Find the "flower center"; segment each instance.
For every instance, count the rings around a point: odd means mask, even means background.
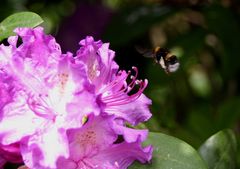
[[[55,121],[56,119],[57,118],[66,115],[66,104],[70,102],[73,96],[74,88],[75,90],[75,85],[71,77],[67,72],[62,73],[58,74],[56,84],[51,88],[47,89],[48,93],[46,94],[37,94],[39,95],[33,94],[31,95],[28,100],[28,104],[31,110],[37,115],[41,117]]]

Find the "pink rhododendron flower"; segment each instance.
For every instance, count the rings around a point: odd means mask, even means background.
[[[52,36],[45,35],[42,28],[39,27],[34,29],[26,28],[17,28],[15,31],[18,35],[8,38],[9,46],[0,45],[0,159],[0,165],[4,165],[6,161],[13,162],[19,162],[23,161],[26,168],[34,169],[79,168],[86,168],[111,169],[115,168],[124,169],[131,165],[134,160],[138,160],[143,163],[150,161],[152,153],[151,145],[144,148],[140,146],[147,136],[148,130],[139,130],[127,127],[127,123],[134,125],[147,120],[152,116],[148,107],[152,102],[142,93],[147,85],[147,80],[137,80],[138,69],[133,67],[135,74],[131,77],[131,72],[119,71],[119,67],[114,61],[114,52],[109,49],[109,44],[94,40],[91,36],[79,42],[81,46],[75,58],[70,52],[62,54],[60,47]],[[19,37],[22,41],[21,45],[17,44]]]
[[[68,136],[70,152],[70,156],[68,159],[64,158],[59,158],[58,165],[57,169],[66,169],[64,168],[73,169],[86,169],[90,168],[103,169],[125,169],[136,159],[144,163],[145,162],[151,159],[152,148],[150,145],[142,150],[140,143],[141,143],[139,139],[137,139],[132,143],[128,143],[124,141],[120,143],[116,143],[118,136],[114,130],[115,121],[113,116],[105,117],[97,116],[99,117],[90,116],[86,124],[82,128],[78,129],[73,129],[68,131]]]
[[[136,67],[132,67],[136,74],[134,76],[130,76],[131,72],[122,71],[118,71],[118,65],[113,61],[114,57],[114,52],[109,49],[109,43],[103,43],[100,41],[94,41],[93,37],[88,37],[80,42],[81,47],[77,53],[77,59],[82,61],[87,64],[87,68],[88,78],[91,84],[95,86],[96,93],[100,98],[103,111],[109,114],[113,114],[118,117],[122,118],[126,120],[133,125],[137,125],[140,121],[141,122],[148,120],[151,116],[148,106],[151,104],[151,100],[146,97],[142,92],[146,88],[147,84],[147,80],[137,80],[138,71]],[[137,85],[139,88],[137,92],[133,94],[129,94]],[[130,83],[127,83],[127,78],[130,77],[131,81]]]
[[[143,131],[133,130],[124,126],[126,121],[132,125],[136,125],[141,122],[148,120],[151,116],[148,106],[151,104],[151,100],[149,99],[142,93],[147,85],[147,80],[137,80],[138,71],[136,67],[132,67],[136,74],[134,76],[130,76],[131,72],[122,71],[118,71],[118,65],[114,61],[114,52],[109,49],[109,43],[103,43],[100,41],[96,41],[90,36],[85,39],[79,42],[82,47],[77,51],[77,55],[76,59],[86,63],[87,67],[88,79],[91,84],[95,87],[95,91],[99,98],[99,103],[101,107],[103,112],[114,116],[119,119],[120,118],[124,119],[118,127],[116,131],[119,135],[123,135],[125,139],[131,142],[132,138],[136,138],[141,136],[143,142],[146,138],[142,136],[148,131]],[[135,94],[129,94],[137,85],[139,88]],[[127,84],[127,79],[129,76],[131,81]]]
[[[56,160],[60,156],[68,157],[69,153],[67,144],[66,129],[81,127],[81,119],[89,113],[98,112],[97,104],[94,102],[95,98],[84,89],[85,78],[84,71],[85,65],[80,63],[76,64],[72,64],[72,58],[71,54],[62,55],[60,48],[53,37],[44,35],[42,28],[30,29],[25,28],[20,30],[20,28],[15,31],[22,39],[23,43],[18,47],[16,45],[18,36],[8,38],[11,46],[0,46],[1,70],[1,86],[5,86],[1,91],[1,112],[2,120],[0,124],[0,139],[2,144],[6,145],[19,142],[24,161],[28,166],[33,167],[37,161],[36,165],[54,168]],[[78,100],[85,100],[81,102]],[[4,79],[3,77],[9,77]],[[6,92],[8,90],[11,92]]]

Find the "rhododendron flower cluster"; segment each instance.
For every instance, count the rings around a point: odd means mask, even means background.
[[[148,106],[152,103],[143,93],[147,85],[147,80],[137,80],[138,71],[136,67],[129,71],[120,70],[114,59],[114,51],[109,49],[109,44],[96,41],[90,36],[80,41],[80,48],[75,55],[69,52],[63,55],[59,45],[52,36],[44,34],[43,28],[38,27],[34,29],[26,28],[17,28],[14,32],[18,35],[7,38],[9,45],[0,45],[0,167],[3,167],[6,162],[23,163],[27,168],[34,169],[124,169],[131,165],[135,160],[145,163],[151,161],[152,151],[152,146],[142,147],[142,142],[147,138],[148,130],[141,130],[131,127],[148,120],[151,116]]]

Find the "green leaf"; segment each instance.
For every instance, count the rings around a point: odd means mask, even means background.
[[[205,160],[209,167],[209,169],[235,169],[236,167],[237,142],[234,134],[231,129],[227,129],[219,132],[212,136],[200,147],[199,151],[203,158]]]
[[[149,136],[148,140],[145,142],[147,145],[151,144],[155,147],[154,148],[152,163],[150,164],[144,165],[137,162],[133,164],[130,168],[131,169],[207,169],[206,165],[202,159],[201,158],[197,151],[188,144],[181,140],[177,138],[163,134],[157,133],[150,133]]]
[[[17,27],[35,27],[43,22],[42,18],[38,15],[36,13],[30,12],[18,12],[20,13],[16,13],[12,15],[11,15],[5,19],[0,23],[0,41],[14,34],[13,30]]]

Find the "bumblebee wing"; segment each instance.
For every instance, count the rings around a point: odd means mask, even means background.
[[[135,45],[136,50],[145,57],[149,58],[153,58],[154,56],[154,54],[152,50],[147,49],[136,46]]]

